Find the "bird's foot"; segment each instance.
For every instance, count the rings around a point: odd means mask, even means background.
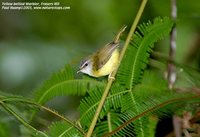
[[[108,77],[108,81],[110,79],[114,81],[115,79],[116,78],[112,76],[112,73],[110,73]]]

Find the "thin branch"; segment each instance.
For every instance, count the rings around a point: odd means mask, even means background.
[[[110,89],[111,86],[114,80],[113,78],[114,78],[116,74],[123,57],[127,48],[129,44],[133,34],[141,17],[142,13],[143,12],[147,2],[147,0],[142,0],[142,2],[140,6],[139,10],[133,23],[129,33],[127,37],[122,50],[120,55],[119,62],[118,66],[117,66],[115,71],[113,71],[113,72],[108,80],[108,82],[101,99],[99,104],[97,108],[91,124],[88,131],[86,135],[86,137],[91,137],[92,134],[98,118],[103,106]]]
[[[171,33],[170,34],[170,43],[169,56],[169,60],[170,58],[168,65],[168,82],[169,82],[168,84],[170,89],[172,89],[174,84],[176,80],[176,78],[175,65],[172,63],[170,62],[173,61],[175,59],[176,49],[176,24],[175,24],[172,29]],[[176,0],[171,0],[171,14],[173,21],[176,21],[177,15],[177,13]]]
[[[172,121],[173,119],[173,123],[174,133],[176,137],[181,137],[181,118],[178,116],[174,115]]]
[[[110,112],[108,112],[107,116],[108,128],[110,133],[112,130],[112,126],[111,123],[112,125],[111,120]]]
[[[196,95],[196,96],[189,97],[177,98],[172,99],[164,102],[153,107],[145,111],[144,111],[136,116],[123,123],[122,125],[118,127],[114,130],[111,132],[104,135],[102,136],[104,137],[108,137],[114,134],[115,134],[121,130],[134,121],[148,114],[153,112],[154,111],[158,110],[158,109],[163,107],[172,103],[183,101],[186,101],[200,98],[200,95]]]
[[[0,101],[0,103],[4,109],[8,112],[13,116],[20,122],[25,126],[33,131],[34,133],[39,134],[45,137],[48,137],[46,134],[36,129],[29,124],[21,117],[17,114],[8,106],[2,101]]]
[[[176,24],[175,24],[172,29],[170,36],[170,45],[169,56],[170,60],[174,60],[175,59],[176,49]],[[176,80],[176,72],[175,68],[176,69],[174,64],[169,61],[168,66],[168,85],[171,90],[174,86],[174,84]],[[181,124],[179,120],[178,121],[179,117],[175,116],[173,116],[173,124],[175,135],[177,137],[181,137]],[[176,0],[171,0],[171,16],[174,22],[175,20],[176,22],[177,16],[177,9]]]
[[[51,109],[41,105],[37,103],[30,100],[27,100],[19,98],[11,97],[7,97],[9,98],[4,98],[0,100],[2,102],[6,102],[6,101],[10,102],[15,101],[15,102],[17,101],[31,105],[36,106],[34,107],[40,108],[47,111],[52,114],[67,122],[72,125],[72,127],[76,128],[78,130],[84,135],[85,135],[85,132],[78,126],[63,116],[58,113],[59,112],[54,111]]]

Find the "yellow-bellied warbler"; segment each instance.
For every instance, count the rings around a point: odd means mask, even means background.
[[[99,77],[109,75],[114,71],[119,61],[119,48],[118,50],[119,44],[119,39],[122,33],[126,28],[126,26],[125,26],[120,29],[120,30],[117,34],[113,41],[107,44],[101,49],[96,52],[88,57],[82,61],[81,60],[79,71],[78,69],[77,73],[81,72],[89,75],[93,77]]]

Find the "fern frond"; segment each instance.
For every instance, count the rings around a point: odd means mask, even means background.
[[[142,100],[142,99],[148,97],[153,95],[151,94],[162,94],[164,91],[164,93],[168,91],[169,89],[168,90],[168,85],[167,81],[163,78],[163,75],[161,71],[160,73],[157,71],[150,71],[146,70],[148,71],[144,71],[144,73],[141,83],[136,85],[131,91],[134,92],[134,96],[136,96]]]
[[[45,110],[50,113],[57,117],[58,117],[70,125],[74,128],[76,129],[83,134],[84,134],[83,130],[79,127],[73,123],[73,122],[66,118],[62,115],[57,112],[56,110],[51,110],[53,109],[48,108],[37,103],[32,100],[24,98],[24,97],[14,95],[10,95],[8,96],[4,96],[4,97],[0,99],[0,101],[5,103],[6,104],[12,104],[12,105],[21,103],[22,104],[29,107],[30,106],[34,106],[32,107],[39,108]],[[16,107],[15,112],[18,112],[17,108]],[[30,113],[30,112],[31,111],[27,112]],[[30,109],[25,109],[28,110]]]
[[[84,98],[81,102],[79,107],[80,115],[80,120],[79,120],[83,127],[86,128],[88,127],[95,113],[97,107],[101,98],[103,89],[100,89],[98,88],[93,91],[89,92],[89,96]],[[106,100],[106,101],[102,110],[99,117],[99,120],[103,118],[107,113],[110,109],[110,108],[114,108],[116,110],[121,107],[121,99],[123,95],[123,94],[127,93],[127,90],[124,89],[118,85],[113,85],[110,93]]]
[[[149,116],[151,114],[157,115],[158,113],[166,115],[166,113],[169,113],[169,109],[170,110],[174,112],[178,110],[176,109],[183,109],[179,107],[185,105],[186,105],[190,103],[199,102],[200,102],[200,97],[199,95],[185,94],[176,93],[175,95],[173,94],[172,93],[170,98],[170,96],[163,95],[166,97],[160,97],[162,101],[162,102],[159,103],[159,99],[158,97],[155,101],[157,102],[151,101],[152,102],[145,101],[146,104],[142,104],[144,105],[140,108],[144,108],[139,114],[134,116],[130,118],[127,117],[127,114],[125,114],[125,118],[128,118],[125,123],[124,123],[116,129],[113,131],[103,136],[103,137],[107,137],[112,135],[115,134],[120,134],[120,132],[126,132],[126,127],[130,125],[131,123],[135,123],[134,121],[138,120],[140,118],[145,116]],[[151,107],[149,107],[149,103],[151,103]],[[144,136],[148,136],[147,134]],[[164,101],[162,100],[167,99]],[[137,132],[136,134],[138,134]]]
[[[32,131],[32,133],[33,133],[41,137],[47,137],[47,135],[43,132],[38,130],[29,124],[24,118],[23,116],[22,118],[22,113],[16,112],[16,109],[15,109],[9,105],[8,105],[3,101],[0,100],[0,105],[9,113],[14,117],[17,119],[15,120],[17,120],[21,123],[26,127]]]
[[[86,92],[93,88],[97,86],[103,86],[104,84],[103,82],[95,81],[97,80],[87,79],[74,79],[73,71],[69,65],[67,65],[64,69],[59,72],[55,74],[48,80],[44,83],[42,87],[35,92],[35,99],[39,104],[43,104],[56,96],[67,95],[85,95]]]
[[[141,82],[142,75],[146,66],[148,62],[148,58],[150,57],[150,53],[152,52],[153,44],[160,39],[165,36],[169,33],[172,27],[173,23],[167,18],[162,19],[160,18],[156,18],[153,23],[149,22],[145,24],[143,24],[138,27],[138,31],[134,33],[133,39],[130,44],[123,59],[118,72],[117,77],[119,80],[120,84],[124,85],[126,89],[130,89],[128,93],[122,97],[122,112],[127,111],[126,113],[131,116],[136,115],[140,113],[140,107],[136,105],[138,102],[135,97],[134,92],[130,90],[137,84]],[[147,120],[143,117],[144,118],[140,118],[131,126],[133,126],[137,136],[145,137],[145,127],[147,127],[148,120]]]
[[[139,115],[146,111],[156,107],[159,106],[154,112],[153,114],[159,116],[165,116],[175,112],[174,110],[178,111],[178,109],[184,109],[184,106],[188,103],[186,102],[181,103],[182,106],[177,106],[176,104],[173,108],[171,104],[171,106],[167,108],[161,109],[159,105],[165,102],[173,103],[173,100],[194,96],[194,94],[190,93],[176,93],[168,90],[166,81],[157,73],[153,72],[147,72],[149,71],[145,72],[142,81],[142,83],[135,86],[132,91],[129,92],[123,96],[122,101],[122,108],[121,112],[123,113],[123,117],[122,117],[124,121],[127,121],[134,117],[137,117],[137,119],[130,123],[126,125],[126,129],[125,127],[122,132],[127,134],[128,131],[131,135],[131,133],[133,133],[128,130],[126,130],[132,128],[130,127],[134,127],[134,132],[137,137],[147,136],[151,133],[149,130],[149,124],[151,124],[148,117],[148,116],[153,113],[149,113],[145,115]],[[171,100],[172,102],[169,101]]]
[[[107,98],[98,120],[98,125],[101,127],[95,127],[98,129],[100,128],[101,130],[95,134],[100,134],[106,132],[104,131],[109,130],[107,125],[106,124],[105,119],[110,111],[111,109],[115,110],[114,113],[123,114],[127,113],[127,117],[125,114],[117,120],[115,121],[121,123],[119,122],[125,121],[132,116],[135,115],[139,114],[141,112],[141,108],[137,104],[137,99],[140,100],[139,104],[144,97],[149,97],[150,94],[151,96],[151,91],[154,91],[155,94],[167,89],[167,85],[166,82],[162,82],[166,80],[161,80],[155,74],[150,72],[146,72],[145,75],[146,78],[143,79],[142,84],[140,84],[135,87],[138,91],[139,92],[134,92],[130,90],[126,90],[116,83],[116,84],[112,86],[111,91]],[[80,106],[79,107],[81,117],[80,118],[80,122],[83,128],[87,130],[89,126],[91,119],[94,115],[100,99],[101,99],[102,93],[102,89],[97,89],[95,90],[90,92],[88,97],[84,98],[81,102]],[[127,135],[128,134],[132,135],[136,133],[141,133],[141,129],[142,131],[145,126],[146,128],[147,129],[143,132],[144,136],[148,131],[149,133],[148,123],[151,123],[145,117],[137,122],[137,124],[135,123],[130,127],[135,128],[135,132],[131,132],[127,131]],[[150,91],[147,95],[146,91]],[[144,91],[140,90],[142,87]],[[128,117],[129,114],[130,117]],[[144,93],[145,95],[142,94]]]
[[[155,121],[153,126],[150,130],[149,126],[152,125],[152,120],[148,116],[153,113],[144,114],[146,115],[141,115],[142,113],[163,103],[163,102],[167,102],[174,99],[192,96],[194,94],[188,93],[175,93],[168,90],[166,81],[162,77],[161,75],[156,75],[159,73],[149,72],[145,72],[144,77],[141,84],[136,85],[132,90],[127,90],[123,88],[116,86],[112,87],[111,92],[108,96],[105,103],[103,109],[100,114],[97,125],[95,129],[94,135],[99,136],[111,130],[109,129],[115,130],[116,125],[124,122],[129,120],[134,117],[138,117],[134,122],[127,124],[125,128],[124,128],[114,136],[121,136],[125,135],[136,136],[140,137],[143,136],[152,136],[156,123]],[[79,109],[81,114],[80,121],[83,128],[87,131],[90,123],[91,119],[95,113],[95,111],[101,97],[101,89],[88,93],[90,95],[82,101]],[[170,108],[161,110],[159,106],[159,110],[154,110],[154,115],[165,116],[170,114],[174,111],[173,107],[168,107]],[[111,122],[109,126],[108,114],[112,112],[115,116],[115,123]],[[180,109],[183,109],[183,107],[188,102],[184,102],[180,105],[184,105],[181,107],[177,107]]]
[[[94,131],[94,135],[99,136],[101,136],[107,133],[112,131],[122,124],[123,124],[124,121],[122,120],[120,115],[122,114],[120,113],[113,112],[116,110],[110,110],[105,117],[104,120],[103,120],[96,125],[96,127]]]
[[[140,103],[142,103],[137,101],[143,101],[145,97],[148,97],[152,95],[152,92],[156,94],[157,94],[162,91],[167,89],[167,84],[164,79],[160,79],[155,73],[147,71],[146,71],[144,75],[142,80],[142,84],[137,85],[132,89],[134,90],[129,90],[129,92],[122,97],[122,113],[126,113],[127,117],[139,114],[141,110],[141,107],[136,104]],[[140,118],[129,126],[135,127],[133,129],[137,136],[138,137],[144,137],[149,131],[148,125],[150,122],[148,118],[144,117],[142,118]],[[148,92],[148,93],[146,92],[147,90]],[[123,119],[126,120],[128,119]],[[133,133],[128,133],[131,134]]]
[[[160,18],[156,18],[153,22],[153,23],[150,22],[139,25],[138,29],[133,36],[132,40],[126,52],[121,64],[120,65],[117,76],[117,79],[119,79],[120,84],[124,85],[127,89],[131,89],[136,84],[141,82],[141,78],[144,70],[145,69],[148,62],[148,58],[150,57],[150,53],[151,53],[154,46],[153,44],[165,36],[168,35],[173,25],[172,21],[168,18],[167,17],[162,19]]]
[[[47,133],[49,136],[50,137],[83,137],[84,135],[75,128],[68,123],[63,121],[59,121],[55,122],[48,127],[48,129]]]

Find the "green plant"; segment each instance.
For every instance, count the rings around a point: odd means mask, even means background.
[[[176,92],[178,89],[169,89],[167,82],[162,75],[164,70],[160,69],[155,69],[147,70],[146,68],[149,63],[150,55],[153,51],[154,43],[163,38],[168,36],[173,26],[173,22],[167,17],[162,18],[156,17],[153,22],[149,21],[138,26],[136,32],[132,35],[123,59],[117,72],[116,78],[109,90],[110,90],[101,111],[92,136],[125,136],[150,137],[155,135],[155,131],[156,125],[160,118],[186,110],[187,107],[200,102],[200,96],[193,92],[192,88],[187,89],[188,92]],[[106,83],[106,79],[100,80],[85,76],[79,79],[75,78],[73,70],[69,64],[67,66],[47,80],[39,89],[34,92],[34,99],[13,95],[6,94],[1,92],[0,97],[1,111],[10,113],[14,117],[20,122],[20,124],[29,129],[26,134],[34,136],[66,137],[85,136],[88,130],[102,96]],[[80,103],[79,109],[80,117],[77,121],[72,121],[66,118],[57,112],[44,106],[49,101],[57,96],[66,96],[69,95],[84,96]],[[35,120],[35,114],[42,110],[44,110],[61,119],[46,126],[47,130],[41,130],[37,129],[31,125],[31,122]],[[197,80],[194,84],[197,88],[199,85],[199,74],[194,78],[192,75],[193,70],[191,68],[187,77]],[[0,135],[5,137],[7,133],[3,132],[2,129],[6,129],[6,127],[0,127]],[[183,70],[188,70],[187,69],[182,66]],[[155,64],[155,66],[159,68],[159,65]]]

